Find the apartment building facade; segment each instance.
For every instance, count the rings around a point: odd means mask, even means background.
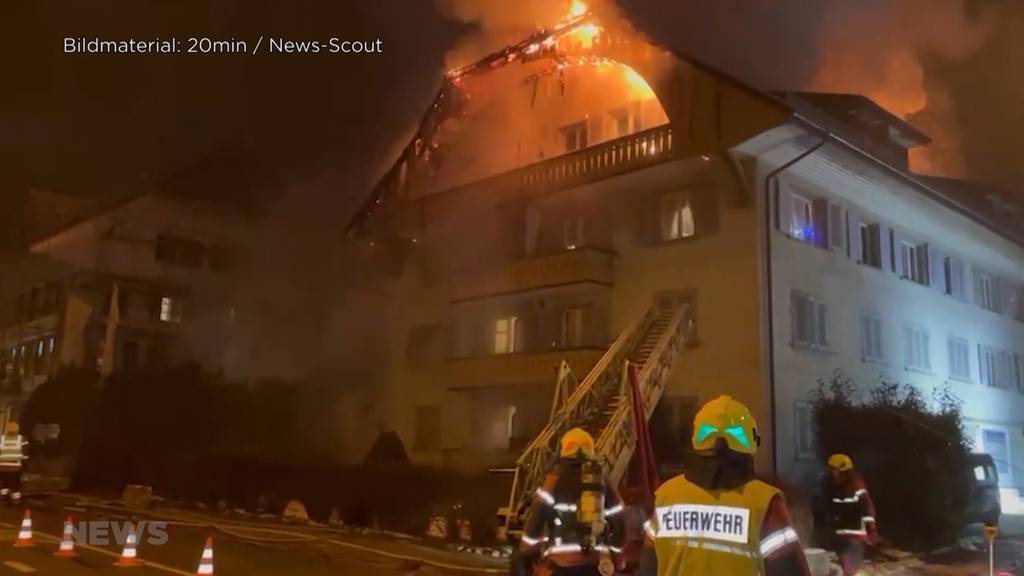
[[[0,282],[4,301],[0,347],[0,372],[6,397],[14,412],[31,391],[63,366],[93,367],[106,374],[112,371],[155,366],[192,358],[219,367],[229,350],[226,335],[232,320],[230,281],[225,273],[239,263],[246,227],[241,220],[225,208],[197,201],[147,193],[73,222],[34,240],[23,259],[7,267]]]
[[[543,158],[504,153],[497,162],[479,145],[480,167],[467,160],[444,169],[465,175],[455,182],[419,165],[412,154],[392,171],[402,176],[393,198],[374,197],[359,226],[366,254],[388,254],[392,342],[387,386],[379,398],[388,422],[403,437],[414,459],[470,470],[508,466],[549,418],[558,363],[564,359],[581,379],[620,332],[649,307],[684,302],[690,306],[695,332],[677,363],[651,424],[661,457],[685,462],[690,420],[697,405],[719,394],[728,393],[750,405],[765,436],[757,466],[802,480],[817,468],[809,402],[818,382],[840,371],[867,390],[880,379],[915,385],[929,398],[933,388],[946,386],[963,400],[969,438],[996,458],[1006,487],[1024,486],[1024,475],[1013,473],[1024,449],[1020,288],[1024,283],[1024,243],[991,204],[909,172],[908,150],[928,143],[927,136],[858,95],[762,94],[693,60],[661,52],[655,62],[624,59],[649,80],[651,91],[636,104],[608,97],[589,107],[563,101],[558,114],[535,114],[529,106],[512,116],[531,136],[547,133],[551,139]],[[617,123],[613,111],[660,108],[661,122]],[[499,146],[498,134],[519,152],[523,141],[504,118],[505,129],[490,129],[486,146]],[[594,139],[593,124],[623,128]],[[474,149],[472,132],[462,132],[461,146]]]

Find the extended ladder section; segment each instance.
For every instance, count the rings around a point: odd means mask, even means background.
[[[597,455],[605,462],[607,478],[616,485],[620,483],[627,469],[637,441],[626,371],[627,360],[639,366],[639,385],[646,417],[650,418],[666,385],[676,358],[681,351],[692,326],[687,304],[669,308],[653,306],[643,316],[624,330],[558,410],[554,412],[548,424],[527,446],[517,462],[511,493],[507,506],[498,511],[508,536],[519,530],[521,517],[528,509],[532,492],[558,459],[559,440],[564,433],[577,426],[586,430],[595,438]]]

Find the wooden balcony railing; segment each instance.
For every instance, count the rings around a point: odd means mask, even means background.
[[[486,355],[467,358],[451,359],[447,361],[448,381],[449,387],[455,389],[464,389],[497,386],[543,384],[543,394],[551,394],[557,375],[557,369],[561,360],[568,362],[574,374],[587,374],[604,353],[604,349],[596,348],[573,349]]]
[[[522,184],[529,186],[601,179],[670,159],[673,147],[671,124],[660,126],[596,145],[565,155],[524,167],[514,171]]]
[[[553,255],[533,258],[507,263],[485,271],[466,275],[453,284],[451,300],[457,302],[471,299],[584,282],[607,285],[613,284],[613,254],[602,250],[583,247]]]

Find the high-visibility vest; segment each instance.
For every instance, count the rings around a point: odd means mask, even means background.
[[[0,467],[10,468],[15,467],[20,468],[24,457],[22,450],[24,439],[21,435],[3,435],[0,439]]]
[[[733,490],[705,490],[680,475],[664,483],[656,492],[654,515],[645,527],[649,537],[653,538],[657,557],[658,576],[725,575],[736,576],[753,576],[763,574],[762,542],[761,527],[771,501],[781,493],[778,489],[761,481],[753,480]]]

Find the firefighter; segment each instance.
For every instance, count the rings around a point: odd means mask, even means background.
[[[856,471],[851,457],[842,453],[835,453],[830,456],[827,462],[829,476],[826,504],[828,508],[828,524],[835,534],[837,551],[845,575],[855,574],[864,560],[866,546],[877,542],[877,534],[873,501],[861,476]]]
[[[0,497],[11,504],[17,504],[21,499],[21,484],[22,464],[26,457],[23,449],[27,442],[20,434],[20,429],[18,423],[10,422],[6,425],[4,434],[0,441]]]
[[[797,534],[791,525],[785,500],[780,490],[754,478],[753,457],[760,443],[754,418],[743,404],[728,396],[721,396],[704,405],[695,416],[691,443],[700,458],[694,470],[669,480],[660,486],[656,493],[654,514],[644,526],[646,534],[640,572],[642,576],[694,576],[717,575],[744,576],[809,576],[810,572]]]
[[[512,571],[514,576],[524,576],[531,573],[540,574],[593,576],[598,574],[610,576],[620,562],[625,530],[623,518],[624,506],[615,489],[604,480],[602,463],[596,459],[593,438],[583,429],[573,428],[560,439],[560,459],[555,469],[546,475],[541,486],[536,491]]]

